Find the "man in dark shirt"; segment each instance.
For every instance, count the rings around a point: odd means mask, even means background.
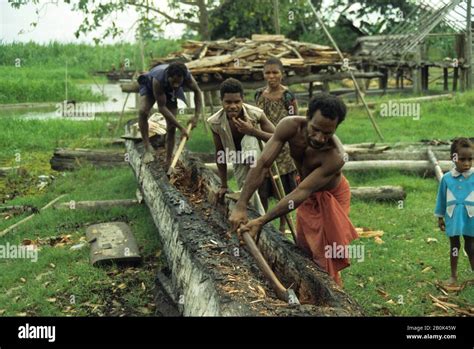
[[[170,165],[175,142],[175,132],[178,127],[183,137],[189,136],[185,127],[180,124],[176,119],[177,111],[177,99],[180,99],[186,103],[184,92],[184,86],[194,92],[195,112],[194,118],[190,122],[195,127],[202,109],[201,96],[201,92],[195,80],[184,64],[179,62],[174,62],[170,64],[162,64],[154,67],[149,72],[138,77],[140,98],[139,103],[139,125],[145,148],[145,154],[143,160],[146,164],[154,160],[154,151],[150,144],[148,132],[148,118],[152,107],[157,102],[159,111],[164,117],[167,124],[166,149],[167,153],[166,158],[166,169]]]

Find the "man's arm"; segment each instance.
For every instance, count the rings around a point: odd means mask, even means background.
[[[202,109],[202,99],[201,97],[202,93],[196,81],[192,75],[190,75],[190,79],[189,80],[185,80],[185,86],[189,88],[194,94],[194,98],[195,110],[194,117],[193,122],[192,120],[194,126],[196,125],[200,115],[201,115]]]
[[[179,123],[176,118],[166,105],[167,103],[167,98],[159,83],[156,79],[153,79],[153,92],[158,105],[158,110],[164,117],[167,121],[176,127],[182,132],[184,131],[186,134],[186,129],[181,125]]]
[[[269,121],[265,114],[263,114],[260,119],[260,129],[255,129],[255,137],[265,142],[267,142],[273,135],[275,131],[275,127],[272,122]]]
[[[239,198],[229,219],[232,226],[233,230],[237,229],[241,223],[245,223],[247,219],[246,212],[247,205],[252,195],[263,182],[266,174],[283,147],[284,143],[292,137],[297,127],[293,121],[283,119],[278,125],[272,138],[267,142],[255,167],[250,169],[247,176]]]
[[[338,137],[338,136],[334,134],[332,137],[334,144],[335,145],[337,150],[342,158],[344,159],[346,158],[345,151],[344,147],[342,143]]]

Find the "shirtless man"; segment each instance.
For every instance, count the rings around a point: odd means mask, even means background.
[[[310,256],[319,266],[327,271],[337,283],[342,284],[338,272],[349,265],[349,258],[336,258],[327,254],[327,246],[347,246],[353,239],[357,238],[357,234],[348,217],[350,205],[350,186],[341,172],[344,163],[342,146],[334,134],[339,124],[346,118],[346,107],[339,98],[326,94],[318,94],[309,102],[307,117],[296,116],[282,119],[277,126],[273,136],[266,145],[255,167],[249,171],[239,199],[230,217],[231,227],[239,233],[247,232],[254,238],[261,230],[264,224],[284,215],[297,208],[297,245]],[[249,221],[247,217],[246,205],[251,195],[262,184],[266,173],[286,142],[289,144],[290,152],[301,178],[297,188],[287,195],[271,210],[259,218]]]
[[[140,96],[139,103],[139,125],[145,149],[143,161],[146,163],[153,161],[155,152],[150,144],[148,132],[148,119],[150,111],[154,104],[157,103],[159,112],[164,116],[167,125],[166,144],[166,169],[170,165],[175,143],[175,137],[176,127],[180,130],[182,136],[188,136],[186,128],[179,123],[176,118],[177,112],[177,98],[186,102],[184,94],[184,87],[188,88],[194,93],[195,111],[194,117],[191,121],[193,127],[196,126],[202,108],[201,97],[201,92],[194,78],[183,63],[174,62],[170,64],[162,64],[154,67],[147,73],[139,76],[138,80],[140,87],[139,92]]]

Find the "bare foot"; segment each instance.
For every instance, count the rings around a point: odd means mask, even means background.
[[[154,161],[155,160],[154,153],[153,151],[147,150],[146,150],[143,156],[143,162],[146,164]]]
[[[443,285],[444,284],[448,286],[455,286],[457,283],[457,278],[452,276],[447,280],[443,281]]]

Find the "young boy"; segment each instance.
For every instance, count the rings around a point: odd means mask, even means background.
[[[244,103],[243,94],[243,88],[240,82],[234,78],[229,78],[222,83],[220,89],[220,95],[222,103],[222,109],[207,119],[212,131],[216,154],[216,162],[221,183],[221,187],[218,194],[218,199],[222,199],[228,189],[227,182],[227,163],[232,161],[234,170],[235,177],[240,188],[242,188],[247,174],[251,166],[255,164],[260,150],[259,149],[258,140],[266,142],[270,139],[274,131],[274,126],[267,118],[262,110],[258,108]],[[262,215],[265,213],[261,204],[257,192],[252,199],[252,203]]]

